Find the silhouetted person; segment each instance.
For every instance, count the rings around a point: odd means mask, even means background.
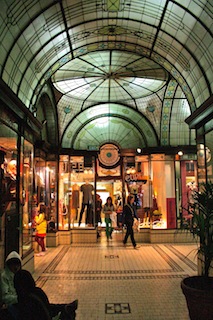
[[[47,296],[44,291],[40,288],[36,286],[35,282],[31,274],[26,270],[19,270],[14,277],[14,286],[16,290],[18,298],[17,311],[17,320],[49,320],[58,315],[60,315],[60,319],[66,320],[70,319],[71,320],[75,319],[75,311],[78,305],[78,301],[76,300],[70,304],[50,304]]]
[[[129,195],[127,198],[127,204],[124,205],[123,213],[124,219],[124,225],[125,223],[127,228],[126,233],[123,242],[124,246],[126,244],[129,236],[130,236],[131,240],[132,243],[134,248],[137,248],[136,242],[134,238],[134,232],[133,228],[134,220],[135,217],[138,221],[138,218],[134,209],[133,205],[134,201],[134,197],[133,195]]]

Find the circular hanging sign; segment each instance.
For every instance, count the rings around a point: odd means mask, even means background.
[[[120,156],[118,147],[113,144],[105,144],[100,148],[99,159],[99,160],[104,166],[111,167],[118,163],[119,159],[120,161]]]

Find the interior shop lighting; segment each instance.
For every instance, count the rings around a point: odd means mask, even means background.
[[[93,174],[93,171],[90,167],[90,169],[86,169],[84,170],[84,174]]]
[[[181,156],[183,155],[183,151],[179,150],[181,151],[178,151],[178,155]]]
[[[135,174],[136,173],[136,169],[133,167],[129,168],[127,168],[126,173],[129,174]]]

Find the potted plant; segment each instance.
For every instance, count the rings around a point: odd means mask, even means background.
[[[192,221],[191,232],[199,238],[198,255],[198,264],[202,267],[197,276],[188,277],[182,280],[181,285],[182,291],[185,296],[189,312],[190,320],[199,320],[203,319],[208,320],[213,319],[213,278],[210,274],[211,264],[213,260],[213,182],[209,182],[200,184],[200,190],[194,192],[194,209],[190,212],[192,216]]]

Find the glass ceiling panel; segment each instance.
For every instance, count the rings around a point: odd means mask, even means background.
[[[117,141],[117,143],[122,143],[118,138],[119,135],[123,135],[123,138],[126,144],[128,137],[136,138],[135,142],[131,140],[132,147],[133,146],[138,143],[138,138],[142,139],[141,143],[144,145],[155,146],[157,145],[156,135],[150,123],[137,112],[130,108],[116,104],[101,104],[103,105],[98,105],[83,111],[71,121],[63,137],[62,146],[65,147],[72,147],[77,144],[82,142],[77,142],[78,138],[89,134],[88,139],[91,139],[92,135],[96,140],[98,136],[101,144],[107,141]],[[124,138],[124,131],[126,132],[127,137]],[[78,133],[76,139],[76,132]]]
[[[170,126],[170,144],[173,146],[177,145],[177,141],[178,141],[180,145],[186,145],[191,143],[190,138],[190,131],[188,126],[185,122],[185,119],[191,114],[189,105],[186,99],[184,98],[183,98],[183,94],[179,87],[175,95],[175,99],[173,102],[171,113]],[[195,141],[192,143],[195,144]],[[183,99],[181,99],[182,96]]]
[[[142,4],[141,0],[131,0],[131,6],[125,1],[119,1],[119,10],[106,10],[106,2],[93,0],[80,2],[71,0],[63,1],[61,7],[58,2],[50,0],[43,1],[11,1],[1,0],[1,6],[0,23],[1,27],[0,40],[2,50],[0,58],[0,65],[3,66],[2,76],[5,81],[14,91],[20,90],[22,94],[18,93],[21,100],[27,104],[35,93],[36,83],[42,80],[43,85],[48,75],[43,73],[51,70],[52,65],[64,57],[65,53],[80,54],[73,51],[76,47],[82,55],[83,50],[90,51],[86,46],[90,42],[90,50],[98,51],[98,42],[103,40],[108,42],[110,46],[132,51],[135,45],[142,45],[140,53],[147,54],[146,48],[151,48],[160,53],[174,64],[176,59],[189,61],[190,59],[186,54],[186,50],[189,56],[194,56],[201,73],[206,72],[207,78],[201,77],[198,84],[196,74],[189,73],[190,80],[196,88],[194,95],[198,91],[197,107],[210,94],[210,90],[202,97],[200,91],[202,81],[207,87],[208,81],[212,83],[212,78],[209,69],[212,65],[212,30],[212,5],[211,1],[197,0],[182,1],[146,0]],[[111,70],[103,66],[101,72],[107,74],[118,71],[115,67],[125,65],[125,52],[118,57],[114,54],[114,62],[111,66]],[[27,83],[32,88],[27,95]],[[68,34],[65,30],[65,17],[68,28]],[[102,58],[103,65],[109,58]],[[95,64],[97,58],[94,62],[91,55],[91,63]],[[130,55],[127,59],[131,65]],[[165,78],[157,79],[163,81]],[[196,52],[195,48],[200,48]],[[21,81],[23,76],[25,80]],[[179,72],[183,71],[178,68]],[[145,75],[150,78],[149,74]]]
[[[95,101],[121,101],[143,97],[157,91],[163,87],[168,77],[167,73],[156,63],[146,58],[133,54],[124,53],[119,51],[108,51],[104,52],[91,53],[71,61],[65,65],[53,75],[52,80],[56,88],[63,93],[69,96],[84,100]]]
[[[109,122],[111,131],[121,138],[119,122],[122,116],[126,122],[128,118],[144,133],[144,141],[156,144],[154,129],[161,137],[162,104],[164,109],[163,114],[165,118],[168,107],[170,116],[166,126],[168,142],[186,141],[188,136],[186,126],[178,126],[179,121],[190,114],[190,108],[184,108],[179,104],[178,99],[187,97],[192,111],[199,106],[211,95],[213,86],[213,72],[212,54],[213,48],[212,25],[212,1],[202,0],[175,1],[157,0],[131,0],[130,6],[128,1],[103,0],[95,0],[85,1],[73,0],[55,1],[51,0],[41,1],[13,1],[1,0],[0,25],[0,41],[2,50],[0,55],[1,77],[6,83],[17,95],[26,106],[36,105],[43,87],[53,74],[57,71],[52,79],[57,89],[64,94],[57,106],[59,118],[60,137],[70,121],[84,109],[89,108],[87,113],[77,119],[76,130],[80,130],[78,120],[82,126],[89,126],[90,117],[93,126],[100,107],[100,118],[105,112],[105,105],[99,105],[95,110],[90,106],[101,102],[121,102],[141,112],[142,116],[136,112],[131,113],[129,108],[108,104],[108,112],[113,115]],[[171,79],[175,78],[184,91],[186,96],[181,95],[173,104],[174,95],[164,98],[163,94],[169,78],[170,71]],[[65,65],[63,64],[74,57],[78,57]],[[109,2],[113,6],[113,10],[107,5]],[[175,133],[181,127],[183,132]],[[152,132],[150,141],[148,131]],[[145,57],[151,57],[155,62]],[[99,134],[94,128],[94,134]],[[169,140],[170,130],[171,126],[171,136]],[[91,111],[96,110],[96,115]]]
[[[81,130],[77,136],[73,146],[76,149],[80,148],[81,149],[89,149],[88,147],[95,144],[99,146],[105,142],[115,142],[120,143],[120,148],[133,148],[139,146],[146,146],[140,134],[134,126],[127,121],[122,119],[104,117],[100,120],[94,120],[88,124]],[[104,121],[104,123],[101,122]]]

